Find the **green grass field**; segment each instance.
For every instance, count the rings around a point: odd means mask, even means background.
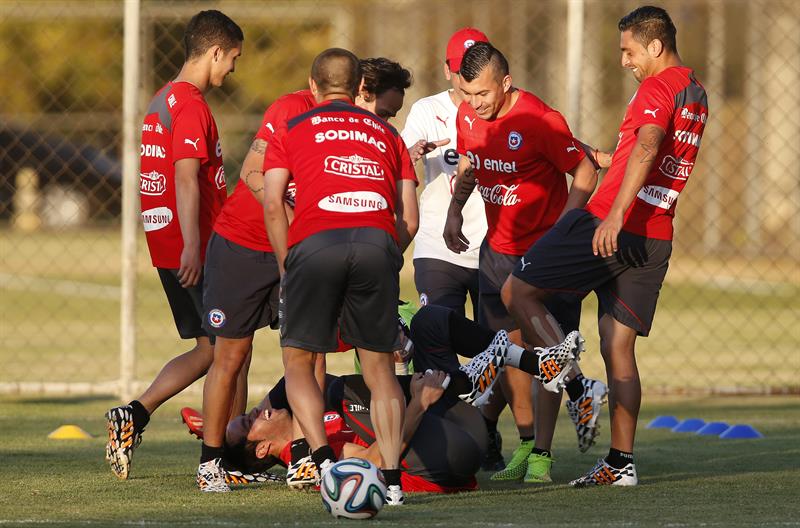
[[[403,508],[384,510],[373,523],[383,526],[464,526],[487,527],[537,526],[796,526],[800,524],[800,503],[796,500],[800,482],[800,401],[795,397],[645,398],[636,452],[641,484],[635,488],[573,490],[563,484],[588,469],[607,448],[607,413],[602,417],[603,431],[599,444],[583,455],[576,450],[573,428],[564,414],[560,419],[554,446],[553,485],[534,486],[490,483],[486,473],[479,474],[481,491],[456,495],[412,494]],[[103,412],[116,401],[102,398],[38,398],[0,397],[0,525],[115,526],[297,526],[348,525],[353,522],[335,520],[324,511],[317,493],[292,492],[278,483],[241,487],[226,495],[204,495],[196,490],[193,481],[200,445],[179,422],[177,410],[187,399],[170,402],[155,415],[134,458],[132,477],[126,482],[116,480],[103,460],[104,430]],[[643,428],[650,419],[661,414],[752,424],[766,435],[760,440],[724,440]],[[45,439],[48,433],[65,422],[77,424],[95,436],[92,440],[60,441]],[[516,446],[510,420],[501,421],[507,455]]]
[[[800,390],[800,329],[800,276],[796,263],[756,259],[746,262],[699,260],[675,254],[661,296],[651,337],[638,341],[638,359],[646,391],[661,391]],[[119,375],[119,299],[120,242],[118,230],[110,228],[24,234],[0,228],[0,336],[0,381],[99,382],[116,380]],[[135,378],[148,383],[166,361],[189,347],[177,337],[164,294],[150,263],[142,234],[139,246],[137,325],[138,349]],[[250,379],[253,384],[271,384],[282,374],[276,332],[262,330],[257,333]],[[587,339],[587,350],[581,365],[589,376],[603,377],[604,369],[598,351],[595,298],[591,295],[584,304],[582,330]],[[416,299],[409,251],[401,280],[403,298]],[[350,372],[351,355],[330,356],[329,363],[334,374]]]

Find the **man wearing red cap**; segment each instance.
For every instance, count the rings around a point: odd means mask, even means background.
[[[479,249],[487,229],[483,202],[475,190],[464,206],[464,233],[472,243],[463,253],[455,253],[448,249],[442,237],[447,209],[451,198],[459,156],[456,150],[456,116],[464,95],[459,88],[459,71],[464,51],[477,42],[488,42],[487,36],[478,29],[467,27],[455,32],[448,41],[443,68],[444,77],[451,85],[451,89],[420,99],[411,106],[402,135],[413,161],[423,160],[425,188],[420,198],[420,221],[413,254],[415,284],[423,306],[427,304],[445,306],[464,316],[468,294],[471,299],[474,317],[478,319],[478,283]],[[505,466],[502,456],[500,435],[496,428],[496,415],[487,421],[490,443],[482,469],[497,470]]]

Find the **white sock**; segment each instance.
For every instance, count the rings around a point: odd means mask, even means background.
[[[525,351],[525,349],[513,343],[509,343],[507,351],[506,361],[506,365],[513,366],[511,367],[519,368],[521,360],[522,355]]]

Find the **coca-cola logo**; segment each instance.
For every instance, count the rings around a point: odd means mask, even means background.
[[[502,206],[514,206],[522,201],[516,193],[516,191],[520,184],[510,185],[497,184],[492,187],[478,185],[479,191],[484,201],[490,204]]]
[[[659,169],[661,173],[670,178],[678,180],[687,180],[693,168],[694,163],[686,161],[681,158],[676,158],[667,154],[663,159]]]
[[[217,189],[224,189],[226,186],[226,180],[225,175],[224,166],[221,165],[218,169],[215,175],[215,179],[214,179]]]
[[[155,196],[163,195],[166,189],[166,176],[156,171],[152,171],[148,173],[140,173],[140,192],[142,195]]]

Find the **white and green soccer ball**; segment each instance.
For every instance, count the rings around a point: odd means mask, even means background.
[[[349,458],[337,462],[326,469],[323,474],[320,485],[320,489],[323,505],[335,517],[342,517],[350,519],[368,519],[374,517],[383,507],[386,501],[387,488],[381,471],[373,464],[366,460],[358,458]]]

